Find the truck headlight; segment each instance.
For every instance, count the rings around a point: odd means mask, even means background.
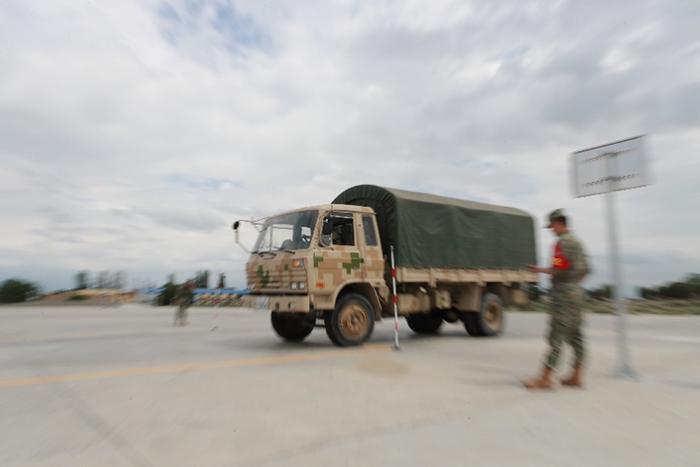
[[[291,263],[291,267],[297,269],[303,269],[305,265],[303,257],[302,259],[293,259]]]

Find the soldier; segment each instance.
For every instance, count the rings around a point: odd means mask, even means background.
[[[187,320],[187,309],[192,304],[194,296],[193,292],[194,288],[194,281],[188,280],[178,288],[175,300],[178,305],[178,309],[176,311],[174,321],[174,326],[185,326],[189,324]]]
[[[541,376],[523,381],[524,386],[530,389],[552,389],[551,373],[555,369],[559,359],[562,343],[566,342],[571,345],[574,351],[573,371],[570,377],[562,380],[562,384],[567,386],[582,387],[582,369],[585,355],[584,340],[581,329],[583,322],[583,312],[582,307],[583,293],[580,283],[589,272],[586,258],[582,243],[568,230],[566,214],[560,208],[549,214],[549,222],[547,227],[559,238],[555,245],[551,267],[545,268],[529,265],[529,271],[551,275],[552,285],[550,295],[550,325],[548,337],[549,349]]]

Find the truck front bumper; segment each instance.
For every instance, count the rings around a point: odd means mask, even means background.
[[[305,313],[311,311],[309,295],[247,295],[242,298],[244,308],[245,307],[263,311],[268,311]]]

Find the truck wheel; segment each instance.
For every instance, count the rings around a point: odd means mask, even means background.
[[[465,313],[463,318],[465,329],[471,336],[478,337],[489,337],[498,335],[502,333],[505,327],[505,314],[502,301],[496,294],[488,293],[483,296],[480,310],[476,312],[471,312]]]
[[[315,324],[315,317],[309,318],[307,315],[295,313],[277,312],[271,312],[271,324],[276,333],[285,340],[298,342],[301,341],[311,333]]]
[[[439,313],[431,312],[429,313],[415,313],[406,316],[406,320],[409,327],[417,334],[437,334],[442,324],[443,320]]]
[[[465,329],[470,336],[476,337],[480,337],[481,335],[477,329],[474,318],[477,314],[477,312],[465,312],[462,317],[463,322]]]
[[[331,341],[336,345],[341,346],[352,346],[361,344],[368,339],[372,333],[374,325],[374,319],[371,306],[367,299],[361,295],[353,293],[348,293],[341,298],[337,303],[335,309],[331,312],[325,313],[324,317],[326,332]]]

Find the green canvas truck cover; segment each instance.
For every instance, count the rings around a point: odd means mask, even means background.
[[[533,218],[527,213],[517,209],[371,185],[358,185],[348,189],[336,197],[332,204],[346,204],[372,207],[376,213],[384,253],[388,256],[390,244],[394,246],[397,267],[424,268],[509,269],[522,269],[528,264],[536,264],[536,251]]]

